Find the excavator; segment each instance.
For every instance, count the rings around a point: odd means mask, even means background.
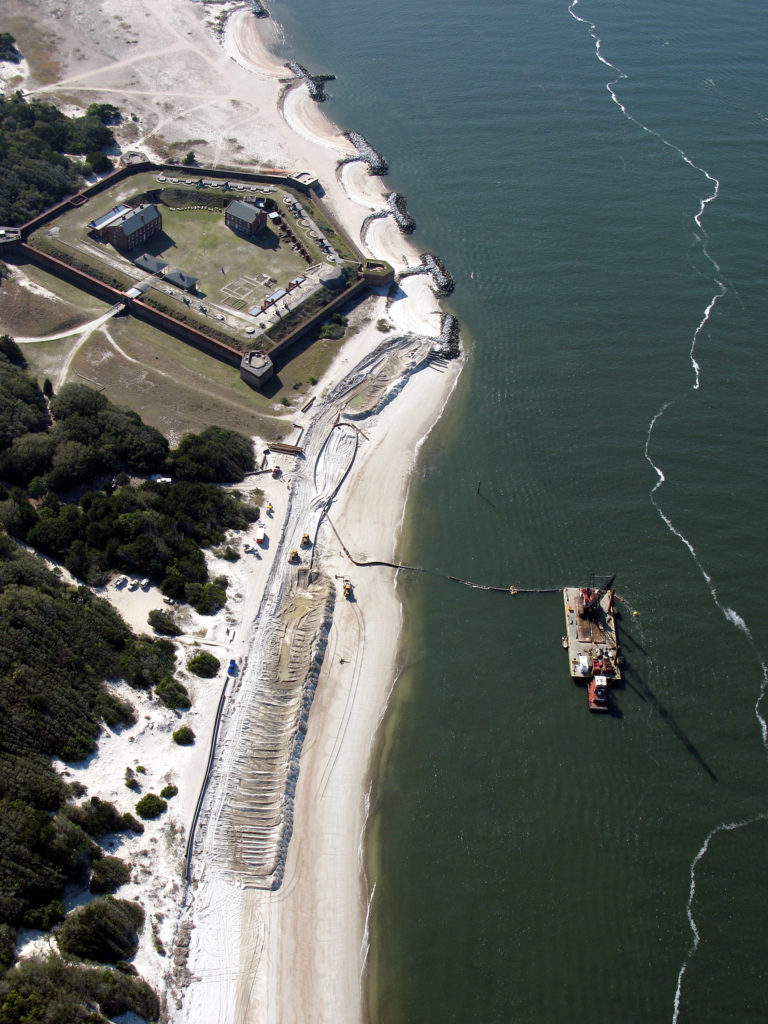
[[[582,588],[580,592],[580,602],[579,617],[592,622],[596,621],[599,615],[600,609],[600,603],[605,595],[611,588],[616,577],[615,573],[598,589],[591,587]]]

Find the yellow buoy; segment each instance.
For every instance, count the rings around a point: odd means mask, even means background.
[[[516,593],[516,589],[514,585],[510,585],[509,590],[511,595],[514,596]]]
[[[636,609],[633,613],[633,616],[639,616],[639,613]]]

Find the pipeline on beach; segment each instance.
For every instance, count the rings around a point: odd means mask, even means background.
[[[417,566],[412,566],[401,563],[395,563],[383,560],[367,560],[363,561],[355,559],[344,543],[329,516],[325,516],[348,559],[357,567],[386,567],[401,571],[417,572],[442,578],[475,589],[491,592],[517,595],[518,594],[540,594],[559,593],[563,587],[539,588],[520,588],[512,586],[496,586],[479,583],[435,570]]]

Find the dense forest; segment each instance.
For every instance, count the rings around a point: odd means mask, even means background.
[[[78,761],[94,750],[102,724],[113,726],[134,721],[132,708],[112,693],[103,680],[127,677],[134,686],[148,688],[172,671],[176,653],[162,649],[155,653],[153,640],[135,637],[111,606],[85,588],[68,586],[10,538],[0,534],[0,711],[5,725],[0,736],[0,967],[8,969],[13,962],[16,929],[21,926],[49,930],[64,919],[62,896],[65,885],[74,882],[86,886],[95,877],[94,892],[108,892],[126,879],[127,865],[98,867],[103,855],[97,841],[110,832],[137,833],[144,829],[135,817],[98,798],[77,802],[83,790],[67,783],[52,768],[51,757]],[[110,979],[105,972],[70,968],[58,962],[49,968],[55,974],[73,972],[64,986],[54,986],[53,1004],[64,1016],[35,1016],[26,994],[29,987],[40,999],[45,988],[37,968],[10,969],[0,981],[0,1021],[96,1019],[74,1011],[81,1002],[96,999],[107,1013],[110,1006],[155,1014],[156,999],[144,983],[130,978]],[[113,934],[113,905],[104,904],[103,922],[98,899],[89,914],[100,920],[84,956],[111,963],[115,948],[104,940],[104,956],[99,951],[100,933]],[[78,930],[71,927],[65,933],[68,942]],[[13,1015],[18,1007],[26,1007],[25,1014]]]
[[[172,639],[134,636],[111,605],[83,586],[68,586],[18,541],[61,560],[82,583],[101,585],[117,572],[144,575],[162,585],[164,592],[205,612],[221,607],[226,598],[226,579],[209,580],[203,549],[223,542],[227,529],[242,528],[258,516],[258,509],[215,484],[241,480],[255,466],[250,440],[219,427],[184,437],[172,451],[164,437],[132,411],[113,406],[104,395],[77,383],[64,386],[55,396],[48,383],[42,391],[28,372],[21,348],[7,335],[0,339],[0,711],[4,726],[0,734],[0,971],[0,1024],[24,1024],[28,1021],[106,1021],[107,1016],[131,1011],[149,1020],[159,1013],[155,994],[123,961],[133,955],[143,920],[141,909],[109,895],[130,877],[130,866],[116,857],[105,857],[99,840],[111,833],[138,834],[145,826],[135,817],[69,783],[53,770],[52,758],[77,762],[95,750],[100,729],[133,722],[132,707],[116,697],[106,681],[122,679],[176,709],[190,706],[187,691],[175,677],[176,651]],[[55,929],[63,959],[13,965],[18,927]],[[64,915],[63,888],[72,882],[89,888],[97,896],[87,908]],[[101,967],[76,966],[66,960],[73,957],[100,963]]]
[[[11,225],[22,224],[82,186],[83,175],[108,170],[113,166],[102,150],[115,142],[110,126],[120,118],[119,110],[110,104],[91,104],[84,115],[68,117],[51,104],[37,99],[28,102],[19,91],[10,96],[0,96],[0,224]],[[72,154],[86,157],[82,162],[71,159]]]
[[[112,405],[105,396],[81,384],[67,384],[49,402],[19,362],[24,360],[12,338],[0,338],[0,481],[0,525],[11,535],[62,562],[78,578],[92,586],[103,585],[115,572],[136,574],[158,583],[167,597],[188,602],[203,614],[217,611],[225,601],[225,580],[210,580],[202,549],[222,543],[227,529],[242,529],[258,517],[258,509],[211,483],[239,481],[255,467],[251,442],[237,433],[216,427],[183,438],[173,452],[160,432],[144,424],[135,412]],[[164,482],[146,479],[135,483],[135,474],[168,474]]]

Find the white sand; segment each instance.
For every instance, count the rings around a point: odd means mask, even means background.
[[[367,893],[361,858],[372,745],[393,685],[401,617],[392,570],[351,566],[327,520],[319,527],[314,565],[330,578],[350,576],[356,600],[345,601],[339,589],[301,758],[284,878],[276,891],[257,888],[233,867],[229,851],[217,837],[237,782],[248,718],[258,706],[270,645],[281,629],[273,614],[297,575],[285,556],[320,521],[321,505],[342,478],[356,436],[358,452],[329,512],[343,542],[356,558],[394,559],[408,484],[420,442],[434,425],[457,380],[461,362],[437,368],[423,361],[430,345],[406,334],[438,336],[441,311],[426,277],[409,277],[391,306],[381,294],[362,309],[368,321],[351,337],[317,388],[318,399],[306,415],[296,413],[308,457],[303,462],[281,457],[283,479],[256,478],[276,507],[263,557],[244,555],[237,564],[211,564],[232,579],[229,607],[211,620],[187,613],[183,647],[198,643],[240,663],[241,674],[228,690],[214,772],[205,802],[188,892],[181,874],[184,844],[203,776],[222,679],[201,682],[181,673],[196,702],[185,719],[198,735],[194,748],[177,748],[169,738],[180,719],[154,701],[134,698],[140,720],[130,729],[106,735],[89,764],[67,769],[95,793],[129,810],[136,799],[123,785],[125,766],[146,766],[144,792],[173,781],[181,790],[163,817],[125,844],[122,853],[135,866],[134,881],[118,894],[144,900],[152,927],[145,930],[135,965],[167,998],[169,1020],[205,1023],[351,1024],[362,1019]],[[154,155],[166,143],[190,141],[201,162],[252,163],[314,172],[326,190],[325,203],[356,240],[368,213],[384,208],[387,185],[353,162],[336,178],[337,161],[355,151],[301,86],[281,95],[288,72],[263,45],[279,32],[275,25],[235,9],[218,43],[203,17],[217,18],[223,7],[192,5],[184,0],[139,0],[131,6],[129,39],[104,34],[103,18],[119,18],[117,0],[105,0],[55,23],[61,35],[62,81],[39,92],[114,102],[137,115],[125,128],[125,147]],[[389,217],[369,224],[363,240],[365,254],[387,260],[399,269],[419,263],[419,255]],[[359,382],[380,382],[378,412],[354,421],[362,435],[333,423],[358,414],[336,387],[357,370]],[[149,607],[161,607],[156,592],[131,594],[108,588],[107,593],[135,627],[143,629]],[[153,947],[153,928],[169,955],[163,958]],[[394,354],[370,355],[391,338]],[[380,318],[395,325],[390,335],[375,328]]]

